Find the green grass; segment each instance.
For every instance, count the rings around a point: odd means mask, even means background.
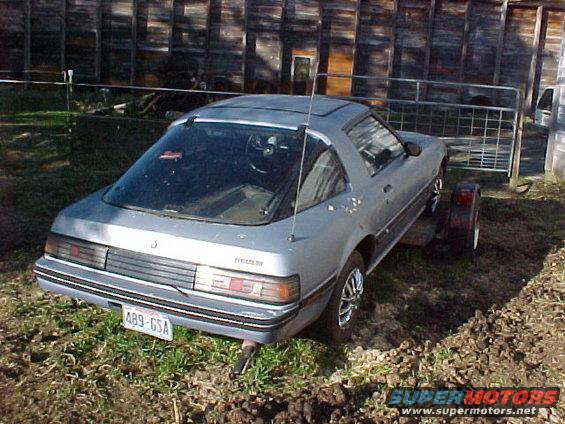
[[[9,127],[20,126],[44,128],[62,127],[68,124],[68,120],[76,113],[68,112],[65,110],[52,110],[50,111],[19,112],[10,114],[0,114],[0,126],[11,126]]]
[[[82,379],[93,370],[111,364],[103,380],[109,384],[129,384],[148,390],[167,392],[174,390],[186,374],[218,366],[225,375],[235,360],[240,346],[237,341],[181,328],[174,328],[174,341],[170,343],[124,329],[119,315],[71,299],[43,294],[35,289],[38,294],[30,298],[10,298],[6,314],[17,321],[12,323],[22,334],[52,333],[58,342],[40,342],[33,345],[33,358],[54,366],[52,373],[77,376],[61,385],[58,396],[69,400],[79,392]],[[115,180],[140,152],[122,145],[121,156],[117,155],[112,134],[97,134],[95,139],[75,139],[72,148],[67,138],[58,136],[68,123],[64,111],[38,111],[23,111],[0,115],[0,121],[6,124],[0,127],[0,168],[4,168],[12,178],[0,191],[0,200],[17,211],[18,218],[11,231],[11,250],[2,258],[10,270],[24,270],[41,252],[44,240],[54,217],[65,206]],[[284,342],[263,346],[249,370],[238,383],[243,390],[250,392],[299,388],[312,377],[331,373],[344,355],[343,350],[334,350],[312,340],[295,338]],[[31,276],[27,271],[23,284],[31,288]],[[13,282],[14,290],[23,283]]]
[[[113,364],[109,378],[114,382],[126,382],[133,385],[162,392],[170,391],[188,373],[195,369],[203,370],[211,366],[225,365],[226,369],[235,361],[240,344],[234,340],[213,336],[179,327],[174,328],[174,340],[170,343],[124,329],[121,324],[121,316],[65,297],[42,297],[38,299],[13,299],[8,305],[8,315],[19,321],[19,331],[23,334],[36,334],[40,333],[55,334],[58,342],[55,346],[49,337],[46,342],[35,343],[32,349],[45,355],[45,361],[57,364],[58,372],[84,374],[85,369],[95,369],[106,364]],[[254,392],[284,387],[288,390],[299,388],[311,377],[333,369],[335,360],[340,353],[311,340],[294,338],[284,342],[262,346],[251,367],[239,383],[244,390]]]

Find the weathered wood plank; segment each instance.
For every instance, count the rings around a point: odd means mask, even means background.
[[[470,23],[470,19],[472,7],[472,0],[467,0],[465,7],[465,19],[463,35],[462,40],[461,50],[459,62],[459,73],[458,78],[459,82],[465,82],[465,71],[467,58],[469,39]],[[458,91],[459,102],[461,103],[462,101],[463,90],[459,86]]]
[[[425,64],[424,68],[423,79],[426,80],[429,78],[430,68],[431,48],[434,31],[435,23],[436,0],[430,0],[427,29],[427,35],[425,49]]]
[[[423,80],[429,80],[430,69],[431,51],[435,22],[436,4],[436,0],[430,0],[428,15],[427,34],[425,48],[424,71],[422,77]],[[427,98],[428,86],[424,83],[421,97],[424,101]]]
[[[94,68],[94,72],[95,80],[99,82],[101,81],[102,57],[102,34],[103,12],[103,0],[98,0],[96,9],[95,28],[95,47]]]
[[[505,33],[506,31],[506,22],[508,13],[508,0],[504,0],[502,4],[501,9],[499,25],[498,32],[499,30],[498,37],[497,46],[495,60],[495,65],[493,79],[493,84],[498,85],[500,81],[500,76]]]
[[[23,48],[24,56],[24,60],[23,58],[25,77],[27,81],[31,78],[29,72],[31,65],[31,5],[30,0],[24,0],[23,7],[24,5],[24,44]]]
[[[356,76],[358,72],[357,69],[358,58],[357,57],[358,53],[358,49],[360,34],[361,6],[361,0],[357,0],[356,4],[355,17],[354,38],[353,49],[352,56],[353,54],[352,65],[352,74]],[[356,81],[354,77],[351,82],[350,95],[354,95],[356,90]]]
[[[169,32],[168,47],[168,51],[171,55],[172,54],[174,46],[175,32],[175,0],[169,0],[169,10],[170,8],[169,17]]]
[[[60,17],[61,21],[60,26],[60,68],[64,73],[66,66],[66,34],[67,12],[67,0],[61,0],[61,6]]]
[[[542,35],[542,24],[544,12],[544,6],[538,6],[536,14],[536,19],[534,31],[534,39],[532,47],[532,54],[528,78],[525,101],[525,107],[528,111],[531,109],[533,101],[533,96],[535,85],[538,63],[541,52],[540,51],[540,45],[541,47],[540,39]]]
[[[210,53],[211,37],[212,15],[212,0],[207,0],[206,17],[206,29],[204,59],[204,71],[208,76],[210,69]]]
[[[281,16],[280,20],[279,43],[279,60],[278,83],[278,93],[282,92],[284,73],[285,68],[284,64],[286,56],[286,38],[287,16],[288,16],[287,9],[288,4],[286,0],[281,0]]]
[[[394,73],[394,67],[395,49],[397,34],[398,10],[398,6],[399,0],[394,0],[392,17],[392,21],[390,41],[389,53],[387,73],[387,77],[389,78],[393,77]],[[391,81],[387,81],[386,89],[387,97],[389,97],[392,86]]]
[[[130,66],[130,84],[135,86],[136,76],[137,46],[137,41],[138,17],[139,7],[138,0],[132,0],[132,6],[131,29]]]
[[[321,73],[323,69],[322,66],[322,57],[323,39],[324,17],[324,7],[322,1],[320,1],[318,7],[317,35],[316,60],[316,74]]]
[[[248,31],[249,9],[249,0],[244,0],[243,5],[243,23],[242,46],[242,70],[241,68],[242,80],[241,87],[243,92],[246,92],[247,86],[247,55],[248,35],[249,37]]]

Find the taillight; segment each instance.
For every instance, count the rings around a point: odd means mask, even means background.
[[[45,254],[57,258],[99,269],[105,269],[106,257],[108,248],[102,245],[51,233],[48,237],[45,247]]]
[[[462,206],[466,206],[471,204],[473,200],[474,194],[474,192],[470,190],[460,190],[455,193],[455,201],[457,205]]]
[[[271,303],[289,303],[298,300],[300,292],[299,285],[299,280],[297,276],[289,277],[269,277],[260,275],[243,273],[214,268],[206,266],[198,266],[197,268],[194,289],[201,291],[225,295]]]

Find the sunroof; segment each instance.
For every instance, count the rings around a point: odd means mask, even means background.
[[[217,108],[231,108],[254,109],[268,110],[308,114],[310,97],[301,96],[275,95],[273,96],[244,96],[231,99],[210,107]],[[316,96],[312,108],[312,115],[319,116],[326,116],[348,105],[348,102],[338,99],[321,96]]]

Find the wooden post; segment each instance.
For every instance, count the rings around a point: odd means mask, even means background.
[[[96,12],[95,33],[95,47],[94,70],[94,75],[97,82],[101,82],[101,75],[102,53],[102,41],[103,3],[104,0],[98,0]]]
[[[425,63],[424,67],[423,80],[429,80],[430,63],[431,57],[431,52],[433,37],[434,24],[435,16],[436,4],[436,0],[431,0],[430,3],[428,17],[427,33],[427,37],[425,47]],[[427,95],[428,85],[424,84],[422,95],[422,99],[425,100]]]
[[[279,83],[278,92],[281,93],[282,91],[285,53],[286,26],[287,24],[287,0],[282,0],[281,5],[281,21],[279,35]]]
[[[24,0],[24,34],[23,57],[24,76],[26,81],[30,79],[31,55],[31,7],[30,0]]]
[[[169,31],[168,48],[168,52],[172,55],[174,44],[174,38],[175,16],[175,0],[170,0],[170,4],[169,6],[170,10],[169,23]]]
[[[60,25],[60,68],[64,73],[66,66],[66,32],[67,10],[67,0],[61,0]]]
[[[354,39],[352,67],[351,73],[356,76],[357,70],[357,64],[358,46],[360,33],[359,28],[360,28],[361,12],[361,0],[357,0],[356,5],[355,16]],[[355,78],[352,78],[350,89],[350,96],[353,96],[355,92],[355,88],[356,82]]]
[[[498,36],[496,53],[495,60],[495,65],[493,79],[493,85],[499,85],[500,81],[501,66],[503,50],[506,25],[507,14],[508,8],[508,0],[504,0],[501,7],[501,11],[499,23]]]
[[[249,0],[244,0],[244,23],[243,27],[242,48],[242,91],[245,92],[246,90],[247,55],[247,49],[248,33],[247,35],[248,27],[248,20]]]
[[[468,50],[469,35],[470,27],[470,18],[471,14],[472,4],[471,0],[467,0],[465,7],[465,19],[463,35],[461,48],[461,52],[459,64],[459,69],[458,82],[464,82],[465,74],[466,62]],[[460,86],[458,89],[458,94],[459,102],[461,103],[463,94],[463,90]]]
[[[389,56],[387,72],[387,77],[390,78],[393,76],[394,68],[395,46],[396,40],[397,25],[398,9],[398,4],[399,0],[394,0],[393,7],[393,11],[391,31],[390,45],[389,50]],[[386,87],[387,97],[388,99],[391,89],[391,81],[387,81]]]
[[[208,0],[207,5],[206,28],[205,46],[204,59],[204,65],[203,63],[204,73],[209,77],[208,73],[209,69],[210,54],[211,36],[212,14],[212,0]]]
[[[525,108],[528,113],[532,109],[533,97],[534,90],[536,83],[536,77],[539,58],[541,52],[540,52],[542,32],[542,24],[544,12],[544,6],[538,6],[536,15],[536,19],[534,31],[534,38],[532,48],[532,54],[528,78],[526,91]]]
[[[138,0],[132,0],[132,16],[131,39],[130,64],[130,85],[135,85],[136,79],[136,62],[137,40],[138,11]]]

